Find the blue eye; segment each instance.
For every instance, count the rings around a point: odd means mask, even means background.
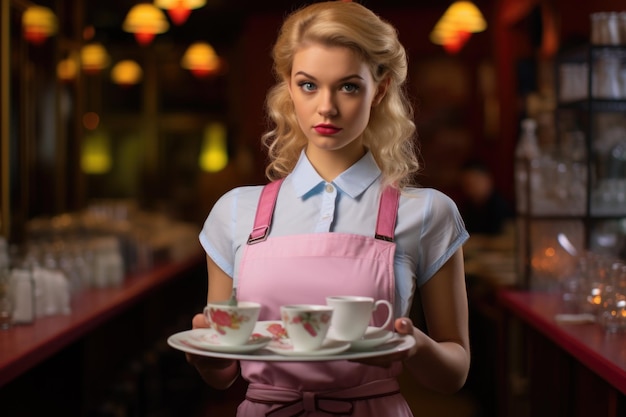
[[[316,88],[315,84],[311,82],[307,81],[304,81],[304,82],[297,83],[299,87],[306,92],[314,91]]]
[[[348,93],[353,93],[359,91],[359,86],[355,84],[351,83],[347,83],[342,86],[342,90]]]

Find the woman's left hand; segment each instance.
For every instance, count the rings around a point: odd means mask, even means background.
[[[404,360],[416,354],[418,349],[417,342],[411,349],[390,353],[385,355],[354,360],[351,361],[364,364],[383,367],[387,368],[391,366],[392,363]],[[394,325],[394,330],[400,335],[408,335],[415,338],[419,337],[419,330],[414,327],[410,318],[402,317],[395,320]]]

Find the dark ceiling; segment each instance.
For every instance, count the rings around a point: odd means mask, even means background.
[[[203,7],[192,12],[187,22],[180,26],[171,25],[170,30],[162,36],[176,42],[182,42],[193,39],[215,41],[217,37],[222,41],[226,41],[237,34],[244,18],[251,15],[269,13],[278,13],[285,14],[304,5],[317,2],[314,0],[207,0],[207,4]],[[124,42],[133,36],[120,30],[125,16],[132,6],[142,1],[135,0],[114,0],[104,1],[84,1],[86,19],[85,23],[93,25],[100,40],[104,42]],[[362,0],[358,2],[377,12],[399,8],[439,9],[443,12],[452,0]]]

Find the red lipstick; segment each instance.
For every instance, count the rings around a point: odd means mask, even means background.
[[[333,135],[337,133],[342,130],[342,129],[331,124],[319,124],[315,126],[314,125],[314,130],[318,133],[322,135]]]

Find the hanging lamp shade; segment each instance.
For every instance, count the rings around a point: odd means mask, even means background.
[[[151,43],[156,35],[165,32],[169,29],[169,24],[163,11],[152,4],[145,3],[141,3],[132,7],[128,13],[123,23],[122,27],[124,31],[134,34],[135,38],[140,45],[145,46]]]
[[[143,71],[139,64],[133,60],[122,60],[113,67],[111,71],[111,78],[114,83],[126,87],[131,86],[136,84],[142,79],[143,75]]]
[[[36,45],[42,44],[47,38],[52,36],[57,33],[58,25],[56,16],[51,9],[41,6],[29,6],[22,15],[23,37],[29,42]]]
[[[181,63],[182,67],[191,71],[195,76],[200,78],[215,74],[221,69],[222,64],[220,59],[211,45],[205,42],[195,42],[189,46],[183,56]]]
[[[206,0],[155,0],[154,5],[162,9],[166,10],[173,23],[177,25],[181,25],[186,22],[192,10],[200,8],[206,4]]]
[[[57,65],[57,78],[64,82],[70,82],[76,79],[78,72],[79,65],[78,60],[75,56],[70,56],[70,57],[60,60]]]
[[[446,51],[452,54],[459,52],[472,35],[469,31],[460,29],[451,22],[441,19],[430,34],[430,40],[434,43],[443,46]]]
[[[486,30],[487,24],[480,10],[470,1],[457,1],[451,4],[436,24],[429,37],[433,43],[442,45],[449,53],[457,53],[469,39],[472,33],[477,33]]]
[[[97,129],[86,134],[83,141],[80,160],[81,168],[84,173],[93,175],[102,174],[109,172],[112,166],[111,141],[107,132]]]
[[[476,33],[484,31],[487,27],[486,21],[478,8],[470,1],[456,1],[447,9],[442,18],[450,22],[460,30],[463,30],[472,33]]]
[[[226,128],[223,123],[215,122],[209,124],[205,127],[200,155],[199,158],[199,165],[202,170],[206,172],[218,172],[225,168],[228,163],[227,140],[227,133]]]
[[[95,42],[83,46],[80,53],[81,61],[81,65],[84,72],[91,74],[95,74],[108,67],[110,60],[107,52],[103,45],[97,42]]]

